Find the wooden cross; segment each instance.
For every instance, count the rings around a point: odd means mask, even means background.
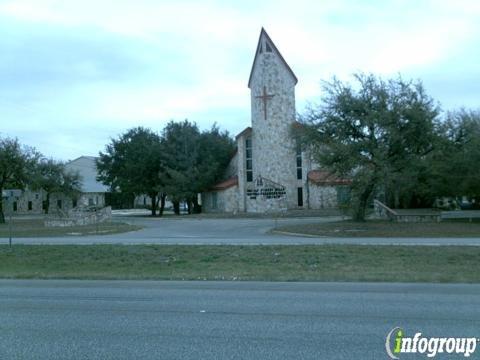
[[[264,111],[264,118],[266,121],[267,117],[267,101],[273,98],[276,95],[271,94],[267,94],[266,87],[265,85],[263,88],[263,94],[259,96],[256,96],[256,98],[258,98],[262,100],[263,101]]]

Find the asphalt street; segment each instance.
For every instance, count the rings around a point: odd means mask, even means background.
[[[480,285],[336,283],[201,282],[169,282],[0,280],[0,359],[9,359],[211,359],[386,359],[385,342],[387,333],[396,326],[402,327],[408,336],[420,332],[429,337],[480,337]],[[471,359],[480,356],[479,348]]]
[[[210,244],[253,245],[260,244],[271,245],[334,244],[387,245],[461,245],[480,246],[480,238],[366,238],[310,237],[288,234],[271,233],[272,229],[277,226],[304,224],[315,222],[328,222],[340,220],[342,218],[333,216],[332,217],[282,218],[277,219],[257,218],[214,219],[208,218],[159,218],[137,217],[116,217],[115,220],[124,221],[143,226],[142,230],[122,234],[106,235],[28,238],[14,238],[14,243],[23,244],[160,244],[204,245]],[[7,243],[9,239],[3,238],[0,242]]]

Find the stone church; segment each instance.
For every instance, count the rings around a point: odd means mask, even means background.
[[[208,192],[202,194],[202,207],[205,212],[275,212],[296,209],[311,209],[336,208],[348,198],[348,180],[338,179],[320,168],[313,160],[308,150],[302,151],[292,136],[292,127],[296,124],[295,89],[298,79],[264,29],[262,27],[248,83],[251,94],[251,126],[245,129],[236,136],[237,150],[230,163],[225,175],[225,180],[217,184]]]

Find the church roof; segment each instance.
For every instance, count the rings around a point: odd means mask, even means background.
[[[349,185],[353,182],[349,179],[340,178],[328,171],[322,170],[310,170],[307,176],[308,180],[318,185],[324,186],[341,185]]]
[[[237,139],[242,136],[245,135],[250,134],[252,130],[252,128],[250,127],[245,128],[242,132],[240,132],[237,136],[236,134],[236,139]]]
[[[277,48],[263,27],[262,27],[257,46],[255,56],[251,70],[248,83],[248,87],[250,88],[253,74],[253,71],[259,54],[259,50],[261,43],[262,38],[265,37],[267,42],[273,50],[278,56],[281,61],[285,66],[288,71],[293,77],[295,81],[295,85],[298,81],[298,80],[296,76]]]
[[[234,176],[230,178],[215,185],[210,189],[215,190],[224,190],[230,188],[230,187],[238,185],[238,177],[236,176]]]

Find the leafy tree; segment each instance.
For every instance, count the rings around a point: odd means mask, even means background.
[[[202,132],[199,143],[199,157],[198,161],[200,172],[200,177],[196,187],[199,193],[207,190],[216,183],[222,180],[226,169],[235,151],[235,143],[227,131],[221,132],[215,123],[210,130]]]
[[[163,131],[163,148],[165,152],[167,173],[166,187],[166,191],[174,206],[175,213],[179,215],[179,202],[184,201],[191,205],[195,200],[197,195],[196,189],[200,171],[198,166],[199,146],[200,133],[197,126],[186,120],[180,123],[171,121],[167,124]],[[191,209],[189,205],[189,213]]]
[[[105,153],[100,152],[100,156],[97,162],[98,175],[97,179],[104,184],[109,186],[114,191],[120,191],[124,193],[132,193],[137,195],[146,194],[151,198],[151,206],[152,216],[156,216],[156,210],[158,206],[159,200],[163,199],[162,203],[164,204],[165,194],[164,196],[165,181],[164,162],[162,144],[160,136],[148,129],[142,127],[138,127],[129,130],[117,139],[112,139],[111,143],[106,146]],[[161,215],[163,211],[163,206],[160,210]]]
[[[31,185],[33,188],[42,189],[46,192],[46,207],[45,212],[48,214],[50,206],[50,198],[53,193],[61,193],[67,197],[76,198],[81,192],[81,188],[82,180],[80,175],[76,172],[72,172],[67,170],[64,162],[42,158],[36,165],[34,175],[31,181]]]
[[[34,149],[21,146],[17,139],[5,138],[0,138],[0,196],[7,187],[14,187],[22,189],[26,186],[29,180],[30,176],[35,164],[39,157],[39,154]],[[5,219],[3,209],[3,197],[0,197],[0,223],[5,223]]]
[[[477,204],[480,199],[480,169],[478,165],[480,162],[480,111],[470,111],[463,109],[448,113],[445,120],[440,127],[439,135],[439,144],[429,158],[429,168],[430,172],[429,183],[431,189],[435,196],[450,196],[454,197],[465,196],[476,199]]]
[[[419,176],[415,169],[417,165],[433,148],[438,111],[431,98],[427,96],[421,83],[406,82],[399,78],[385,81],[373,75],[356,74],[356,86],[335,79],[324,84],[325,93],[322,102],[318,107],[309,109],[301,119],[305,126],[296,127],[306,144],[310,146],[315,157],[319,164],[337,175],[352,178],[353,219],[360,221],[364,220],[367,205],[375,191],[387,190],[398,185],[404,175],[408,174],[409,179],[415,179]]]
[[[210,130],[200,133],[196,125],[186,120],[180,123],[170,122],[163,131],[164,148],[167,160],[167,169],[168,177],[166,190],[174,205],[175,212],[179,213],[178,202],[186,201],[189,213],[201,211],[197,200],[197,194],[207,190],[215,183],[221,179],[234,151],[234,143],[227,132],[220,132],[219,128],[214,124]]]

